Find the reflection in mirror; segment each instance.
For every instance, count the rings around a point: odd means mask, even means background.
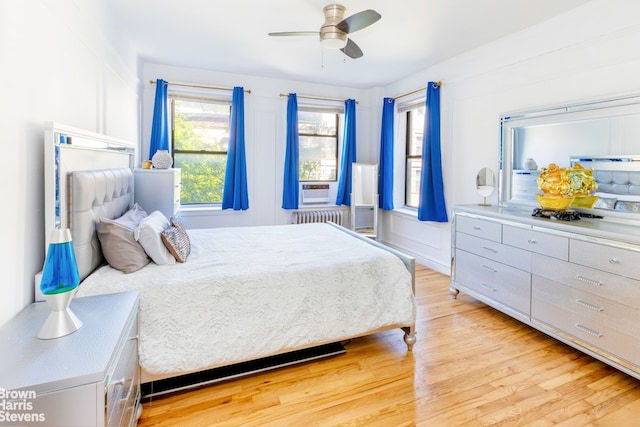
[[[640,162],[626,160],[640,158],[640,96],[635,95],[618,98],[521,113],[503,115],[501,119],[501,144],[499,201],[501,205],[526,205],[537,206],[536,194],[540,192],[537,187],[538,169],[554,163],[561,167],[571,167],[576,160],[597,159],[586,162],[583,166],[595,169],[594,177],[599,177],[598,188],[612,188],[609,198],[616,199],[624,196],[619,193],[623,186],[615,184],[623,178],[632,185],[635,179],[640,179]],[[625,160],[624,171],[632,173],[628,176],[613,172],[620,169],[621,158]],[[607,209],[613,212],[619,209],[597,205],[594,209]],[[623,188],[627,193],[636,189]]]
[[[481,169],[478,173],[476,177],[476,187],[479,193],[483,198],[482,206],[489,206],[486,202],[486,198],[492,194],[494,190],[495,186],[495,176],[493,171],[489,168],[486,167]]]

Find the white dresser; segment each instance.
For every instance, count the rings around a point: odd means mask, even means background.
[[[452,229],[452,261],[451,292],[455,297],[460,290],[506,313],[635,377],[640,378],[640,226],[610,222],[605,220],[584,218],[569,222],[533,217],[531,208],[515,208],[468,206],[456,206],[454,210]]]
[[[136,169],[134,172],[134,193],[135,201],[149,214],[157,210],[161,212],[168,218],[179,215],[181,200],[181,168],[171,168],[169,169]]]
[[[51,310],[46,302],[33,303],[0,328],[0,425],[85,427],[120,426],[136,426],[140,396],[138,357],[138,292],[127,292],[73,299],[71,309],[83,323],[82,327],[72,334],[51,340],[41,340],[35,337]]]

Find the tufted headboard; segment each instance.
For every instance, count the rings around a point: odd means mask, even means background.
[[[103,261],[99,243],[95,235],[95,225],[100,216],[112,216],[133,203],[133,170],[136,154],[136,143],[52,122],[44,122],[44,228],[43,243],[45,256],[48,248],[49,237],[54,229],[70,227],[81,278],[82,280]],[[35,301],[43,300],[39,287],[39,272],[35,281]],[[75,219],[71,218],[71,209],[75,210]]]
[[[640,156],[604,156],[600,157],[580,156],[572,156],[571,164],[579,163],[587,169],[593,169],[593,176],[599,186],[595,194],[601,197],[596,203],[595,208],[631,213],[640,213]]]
[[[594,178],[598,184],[598,192],[607,193],[612,193],[612,195],[640,195],[640,171],[627,171],[605,170],[594,170],[593,174]]]
[[[122,215],[133,205],[134,195],[134,182],[132,170],[127,168],[113,169],[78,171],[71,172],[69,181],[69,225],[71,229],[73,243],[81,281],[101,264],[104,260],[97,234],[97,229],[101,217],[113,219]]]

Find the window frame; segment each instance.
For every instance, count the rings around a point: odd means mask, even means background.
[[[298,177],[299,183],[303,183],[307,184],[312,183],[334,183],[338,181],[339,170],[340,168],[339,157],[341,140],[340,135],[340,124],[343,122],[344,110],[329,106],[308,105],[304,104],[298,106],[298,112],[315,113],[325,114],[330,113],[335,115],[335,135],[301,133],[299,123],[298,124],[298,134],[299,144],[301,137],[322,138],[335,138],[335,157],[334,157],[336,166],[335,177],[334,179],[322,179],[302,180],[300,172],[300,165],[298,169]]]
[[[418,154],[411,154],[412,136],[412,121],[415,120],[415,114],[410,114],[420,108],[425,108],[426,114],[426,98],[422,97],[405,103],[398,107],[398,114],[401,115],[401,122],[404,126],[401,132],[404,132],[404,150],[402,158],[404,163],[402,169],[403,173],[402,204],[406,209],[417,210],[419,205],[414,206],[409,203],[409,175],[411,171],[409,165],[411,161],[415,162],[418,158],[420,161],[420,174],[422,170],[423,162],[422,148]],[[419,195],[420,190],[420,182],[418,182],[417,189]],[[422,133],[424,133],[424,120]]]
[[[184,150],[176,149],[175,138],[175,118],[176,110],[175,101],[177,100],[227,105],[229,110],[229,119],[227,126],[230,134],[230,125],[232,101],[231,97],[226,97],[219,95],[195,94],[190,92],[172,91],[168,94],[169,101],[170,119],[170,135],[171,155],[175,166],[175,155],[180,154],[207,155],[216,156],[225,155],[225,164],[228,153],[228,147],[226,151],[214,150]],[[181,193],[182,205],[186,207],[220,207],[222,204],[222,199],[218,202],[186,203]],[[181,192],[185,188],[184,183],[184,175],[182,179]]]

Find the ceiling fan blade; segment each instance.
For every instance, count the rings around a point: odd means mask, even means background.
[[[350,39],[348,39],[346,44],[344,48],[340,49],[343,53],[353,59],[355,59],[359,58],[363,56],[363,53],[359,46],[354,42]]]
[[[336,25],[338,29],[348,34],[349,34],[362,29],[376,22],[381,18],[380,14],[373,10],[370,9],[359,12],[344,19]]]
[[[317,31],[298,31],[296,32],[273,32],[267,34],[270,36],[319,36],[320,33]]]

